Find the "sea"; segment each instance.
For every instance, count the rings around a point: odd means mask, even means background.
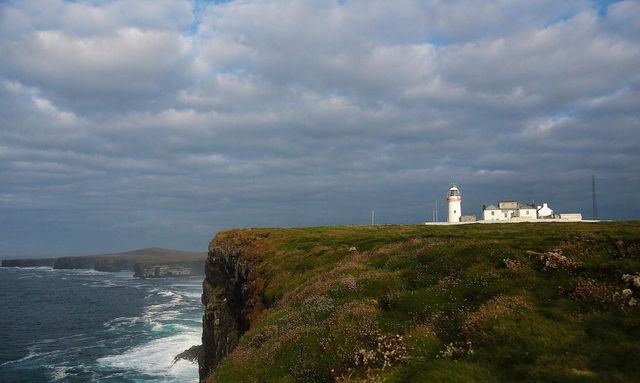
[[[174,361],[175,356],[194,345],[200,344],[202,307],[200,301],[202,277],[147,279],[134,278],[132,272],[107,273],[90,270],[56,270],[44,267],[28,268],[0,268],[0,382],[176,382],[198,382],[198,365],[185,360]]]

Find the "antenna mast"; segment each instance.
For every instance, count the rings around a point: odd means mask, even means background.
[[[596,175],[592,175],[592,193],[593,219],[595,220],[599,219],[598,218],[597,202],[596,195],[595,176]]]

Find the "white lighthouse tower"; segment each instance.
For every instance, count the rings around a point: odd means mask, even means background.
[[[448,222],[460,222],[461,214],[461,202],[462,198],[459,190],[454,183],[449,190],[447,198],[448,204]]]

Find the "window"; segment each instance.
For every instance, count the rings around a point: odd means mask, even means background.
[[[452,212],[455,214],[458,212],[455,210]]]
[[[504,215],[505,219],[507,217],[507,213],[505,211]]]
[[[530,215],[530,214],[529,210],[526,210],[526,215]]]
[[[491,215],[494,216],[495,215],[495,211],[491,211]]]

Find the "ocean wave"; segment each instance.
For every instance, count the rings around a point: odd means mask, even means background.
[[[0,363],[0,367],[12,364],[19,363],[26,361],[38,355],[39,354],[29,352],[29,354],[24,357],[21,358],[16,360],[12,360],[2,363]]]
[[[45,357],[61,354],[63,352],[59,350],[50,351],[46,352],[36,352],[37,344],[36,346],[32,346],[28,348],[28,354],[20,359],[8,361],[1,364],[0,363],[0,367],[13,364],[21,363],[26,361],[37,360],[41,359]]]
[[[33,278],[40,279],[44,277],[42,275],[34,274],[31,274],[23,276],[17,278],[18,280],[27,279],[35,279]]]
[[[75,334],[67,336],[55,338],[46,338],[40,341],[42,343],[52,343],[61,341],[66,340],[75,339],[73,340],[78,340],[73,338],[81,338],[80,340],[85,340],[91,338],[85,336],[86,334],[81,333],[79,334]],[[36,346],[31,346],[34,347],[38,347]]]
[[[185,332],[193,329],[194,328],[182,324],[172,323],[165,324],[156,322],[152,324],[151,331],[155,333],[170,334],[175,334]]]
[[[194,282],[188,283],[176,283],[168,285],[171,287],[176,287],[181,289],[188,288],[201,288],[202,283],[202,279],[198,278],[193,281]]]
[[[103,325],[107,331],[113,331],[120,330],[124,328],[130,327],[142,322],[145,322],[142,317],[118,317],[103,323]]]
[[[82,285],[86,287],[99,288],[105,288],[120,287],[124,287],[124,285],[116,283],[112,281],[106,280],[102,281],[99,281],[87,283],[83,283]]]
[[[191,363],[187,361],[179,361],[174,364],[174,359],[176,355],[192,346],[200,343],[200,332],[196,330],[190,330],[173,335],[153,340],[145,344],[131,348],[120,354],[112,355],[98,359],[98,363],[104,368],[113,369],[134,370],[142,374],[157,377],[162,377],[164,381],[174,381],[179,382],[196,381],[198,377],[197,368]]]

